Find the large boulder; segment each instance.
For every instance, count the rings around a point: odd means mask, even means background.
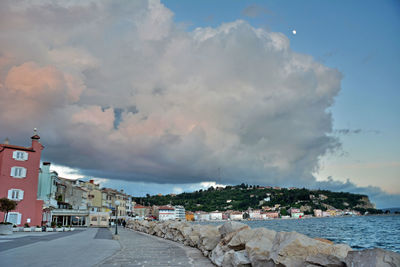
[[[244,250],[245,248],[246,243],[259,237],[264,236],[271,240],[274,240],[276,233],[275,231],[264,228],[257,228],[253,229],[249,228],[245,228],[239,231],[233,233],[235,233],[235,234],[231,239],[228,244],[227,244],[229,248],[234,250],[236,251],[240,250]]]
[[[373,249],[369,249],[360,251],[350,251],[344,261],[348,265],[346,266],[357,267],[391,267],[400,266],[400,254],[390,251],[385,250],[378,248]]]
[[[246,267],[251,266],[251,264],[247,256],[247,255],[246,251],[237,251],[231,250],[226,253],[225,253],[222,264],[222,265],[219,266],[228,267]]]
[[[332,255],[318,254],[316,255],[311,255],[306,258],[306,262],[312,266],[317,266],[336,267],[345,267],[346,265],[343,261],[337,257]]]
[[[206,257],[209,253],[209,251],[213,250],[216,247],[220,240],[220,234],[217,227],[209,225],[205,225],[201,227],[201,230],[199,234],[199,238],[198,247],[203,253]]]
[[[246,251],[249,259],[253,267],[254,266],[260,267],[263,266],[275,266],[275,265],[271,257],[272,250],[274,245],[274,241],[277,233],[271,230],[263,228],[256,228],[254,232],[254,237],[245,244]]]
[[[223,264],[225,254],[229,251],[229,248],[227,246],[223,246],[220,242],[212,251],[209,255],[210,260],[216,265],[218,266],[222,266],[222,262]]]
[[[286,266],[303,266],[309,264],[306,259],[312,256],[318,256],[320,259],[325,256],[327,261],[329,256],[333,256],[334,262],[343,261],[351,249],[348,245],[340,244],[336,245],[332,245],[328,243],[317,240],[295,232],[280,232],[276,235],[270,257],[276,264],[280,264]]]
[[[240,230],[247,229],[251,228],[247,225],[242,223],[232,221],[228,221],[230,222],[225,223],[221,226],[218,229],[221,236],[223,239],[227,234]]]
[[[251,263],[249,259],[246,251],[244,250],[240,250],[242,251],[235,251],[233,255],[233,266],[240,266],[238,267],[247,266],[251,266]]]

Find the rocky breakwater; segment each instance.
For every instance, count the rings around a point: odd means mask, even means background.
[[[204,255],[209,257],[216,266],[353,266],[400,266],[400,254],[380,249],[374,249],[359,251],[353,251],[347,244],[335,244],[328,240],[317,238],[311,238],[296,232],[277,232],[264,228],[257,228],[251,229],[248,225],[236,222],[228,222],[219,226],[190,224],[192,223],[169,221],[164,222],[148,221],[131,221],[127,224],[127,228],[179,242],[185,245],[198,248]]]

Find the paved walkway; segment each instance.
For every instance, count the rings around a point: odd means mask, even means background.
[[[172,241],[126,229],[118,228],[120,238],[121,250],[105,260],[97,266],[107,267],[112,266],[150,266],[154,267],[163,266],[196,266],[200,267],[214,266],[208,258],[204,257],[198,249],[187,247]]]
[[[20,233],[16,233],[10,236],[1,236],[0,241],[0,267],[21,267],[25,266],[34,267],[50,266],[69,267],[80,267],[93,266],[104,260],[112,255],[120,249],[120,243],[111,239],[111,234],[108,229],[100,228],[101,229],[92,228],[88,228],[90,229],[71,232],[53,233],[32,233],[28,234]]]

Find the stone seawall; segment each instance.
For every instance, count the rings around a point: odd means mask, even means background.
[[[163,222],[151,221],[129,221],[127,227],[131,229],[175,241],[185,245],[198,248],[204,255],[209,257],[214,264],[218,266],[339,266],[400,266],[400,254],[380,249],[374,249],[359,251],[354,251],[346,244],[335,244],[327,239],[313,238],[294,232],[277,232],[264,228],[257,228],[251,229],[248,225],[237,222],[228,222],[220,226],[208,225],[198,225],[185,222],[167,221]]]

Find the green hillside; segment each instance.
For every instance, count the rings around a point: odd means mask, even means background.
[[[374,209],[374,207],[369,201],[368,196],[342,192],[333,192],[326,190],[293,189],[281,188],[283,189],[264,188],[257,186],[250,186],[242,184],[235,186],[228,186],[225,188],[215,188],[211,187],[206,190],[201,190],[190,193],[173,194],[162,196],[150,196],[133,198],[135,202],[145,205],[164,205],[168,204],[175,205],[181,205],[190,211],[213,211],[236,210],[243,211],[249,208],[257,209],[266,206],[272,207],[278,204],[282,208],[283,214],[285,209],[292,207],[300,208],[307,214],[311,214],[315,208],[325,210],[330,208],[343,209],[353,209],[364,213],[367,211],[373,214],[378,213],[382,213],[382,211]]]

